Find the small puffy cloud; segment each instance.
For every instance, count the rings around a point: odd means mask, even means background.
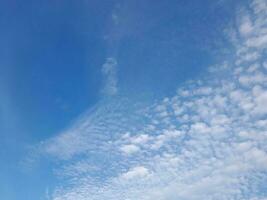
[[[210,129],[205,123],[199,122],[197,123],[196,123],[191,126],[191,131],[197,134],[207,133],[211,130]]]
[[[121,178],[124,179],[128,180],[138,178],[143,178],[149,175],[149,171],[146,167],[142,166],[137,166],[131,169],[127,172],[121,175]]]
[[[241,35],[245,36],[249,34],[253,31],[253,25],[250,19],[250,17],[246,16],[244,16],[241,22],[241,24],[239,28],[239,30],[241,34]]]
[[[262,83],[267,81],[267,76],[266,76],[262,73],[260,72],[255,73],[250,75],[243,75],[239,77],[239,81],[242,85],[246,86],[250,86],[254,84]]]
[[[251,4],[255,14],[258,15],[256,14],[260,15],[264,13],[264,11],[266,15],[267,5],[267,4],[265,0],[253,0]]]
[[[144,144],[148,142],[150,138],[150,136],[146,134],[140,134],[142,135],[138,135],[135,137],[131,138],[130,142],[136,144]]]
[[[129,145],[124,145],[120,148],[122,152],[128,155],[135,153],[141,150],[140,149],[138,146],[137,146],[133,144],[127,144]]]
[[[212,88],[210,87],[201,87],[195,90],[197,91],[193,92],[197,95],[208,95],[212,92]]]
[[[190,96],[190,92],[188,90],[180,89],[177,91],[178,95],[179,95],[183,97],[187,97]]]
[[[256,169],[266,171],[267,169],[267,153],[264,151],[260,149],[254,147],[245,153],[245,159]]]
[[[265,35],[260,35],[250,39],[246,42],[246,44],[248,47],[261,48],[266,48],[267,42],[267,34]]]
[[[254,97],[255,107],[254,112],[257,114],[263,115],[267,114],[267,90],[262,89],[262,88],[255,86],[253,89],[254,93]]]

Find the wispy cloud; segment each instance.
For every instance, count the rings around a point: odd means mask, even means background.
[[[102,71],[104,78],[104,85],[103,92],[108,95],[113,95],[117,94],[118,90],[117,81],[117,61],[115,58],[111,57],[110,57],[108,58],[107,58],[105,63],[104,63],[102,67]]]
[[[59,187],[54,191],[53,200],[100,200],[104,199],[117,200],[150,200],[154,199],[163,200],[175,200],[179,199],[194,200],[210,199],[262,200],[266,199],[267,163],[267,105],[267,76],[265,51],[267,47],[265,40],[267,33],[267,2],[263,0],[254,0],[250,5],[250,9],[238,16],[239,22],[236,28],[234,44],[236,54],[233,59],[227,60],[219,68],[226,71],[228,76],[220,80],[216,78],[216,70],[212,71],[208,79],[190,82],[179,88],[176,95],[164,98],[162,101],[146,106],[137,107],[127,100],[116,99],[111,102],[100,103],[96,108],[82,116],[73,126],[58,136],[44,142],[41,146],[42,151],[65,161],[58,171],[60,175],[68,177],[70,187]],[[103,67],[103,72],[107,77],[107,94],[115,94],[116,83],[114,72],[116,61],[110,58]]]

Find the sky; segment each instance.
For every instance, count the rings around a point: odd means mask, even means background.
[[[267,0],[166,0],[162,1],[142,0],[131,1],[127,0],[47,0],[1,0],[0,5],[0,173],[0,199],[11,200],[166,200],[267,200]]]

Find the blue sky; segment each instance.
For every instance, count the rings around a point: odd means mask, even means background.
[[[222,0],[181,0],[153,1],[149,0],[127,1],[114,0],[52,1],[35,1],[5,0],[0,2],[0,147],[0,199],[15,200],[29,200],[33,199],[48,200],[109,200],[149,200],[153,199],[166,200],[230,199],[243,200],[265,200],[267,196],[267,142],[267,62],[266,58],[267,40],[267,0],[238,1]]]

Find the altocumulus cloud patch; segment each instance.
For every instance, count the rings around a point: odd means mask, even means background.
[[[217,199],[224,200],[234,199],[239,200],[267,200],[267,118],[267,62],[266,58],[267,40],[267,2],[263,0],[253,0],[248,9],[237,14],[236,26],[228,32],[235,50],[232,58],[210,69],[209,75],[201,80],[192,81],[179,88],[174,96],[164,98],[159,102],[155,102],[148,105],[139,104],[129,99],[116,96],[110,100],[101,102],[92,110],[85,114],[71,127],[57,136],[43,142],[39,147],[42,153],[56,158],[62,161],[55,174],[66,178],[66,185],[58,185],[50,196],[52,200],[100,200],[104,199],[117,200],[150,200],[154,199],[163,200],[213,200]],[[117,84],[115,72],[116,60],[112,58],[108,60],[102,72],[107,76],[106,92],[113,95],[117,92]],[[216,78],[219,73],[226,74],[225,78]]]

